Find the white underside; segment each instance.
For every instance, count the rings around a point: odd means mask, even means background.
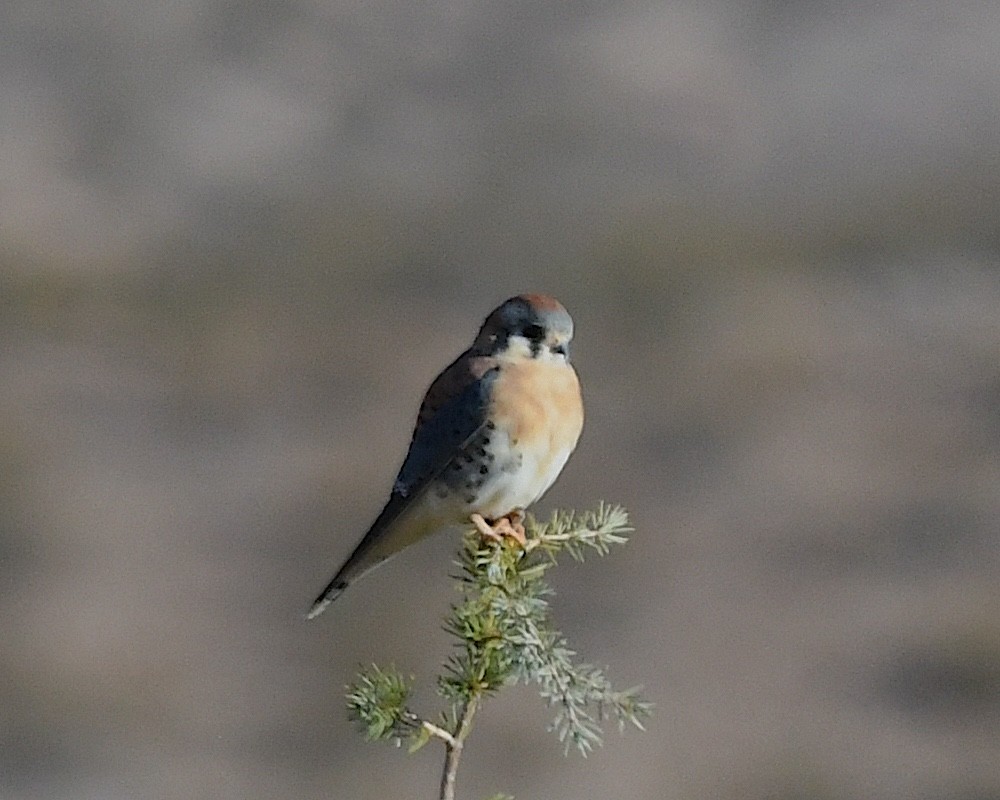
[[[526,509],[537,501],[552,485],[560,474],[572,451],[568,450],[551,455],[543,464],[528,452],[523,453],[520,467],[511,471],[499,471],[483,484],[480,490],[473,510],[490,519],[505,515],[516,509]]]

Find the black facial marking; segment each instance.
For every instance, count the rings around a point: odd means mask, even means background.
[[[535,343],[536,342],[540,343],[545,337],[545,330],[543,326],[536,324],[529,324],[524,327],[523,332],[524,337]]]

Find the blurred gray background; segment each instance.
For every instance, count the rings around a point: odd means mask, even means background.
[[[431,681],[449,646],[439,622],[451,598],[451,539],[428,540],[356,585],[318,622],[303,622],[308,604],[381,506],[407,446],[418,402],[431,377],[469,343],[485,313],[509,295],[528,290],[557,294],[577,319],[575,354],[590,413],[583,441],[539,511],[617,501],[630,509],[637,533],[609,558],[557,570],[556,616],[572,642],[623,687],[642,682],[658,709],[646,732],[614,733],[590,759],[564,758],[532,689],[513,689],[486,706],[460,771],[460,796],[705,800],[999,800],[1000,765],[1000,4],[989,2],[802,2],[698,0],[660,2],[370,2],[179,0],[9,0],[0,7],[0,613],[0,796],[20,800],[435,798],[441,757],[432,747],[416,755],[362,742],[344,716],[343,689],[359,662],[393,662],[419,678],[418,709],[437,709]]]

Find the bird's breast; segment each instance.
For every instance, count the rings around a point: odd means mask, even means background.
[[[490,490],[489,504],[500,514],[531,505],[554,483],[576,445],[583,426],[583,411],[579,380],[570,364],[527,360],[503,364],[493,388],[489,418],[494,428],[491,444],[494,462],[492,479],[484,489]]]
[[[579,380],[570,364],[528,360],[503,365],[493,390],[491,419],[500,427],[509,433],[513,442],[547,446],[551,449],[572,448],[580,435],[583,421],[583,411]]]

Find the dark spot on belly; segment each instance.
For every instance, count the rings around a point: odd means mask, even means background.
[[[489,472],[489,468],[486,464],[482,464],[479,469],[479,473],[482,475],[487,475]]]

